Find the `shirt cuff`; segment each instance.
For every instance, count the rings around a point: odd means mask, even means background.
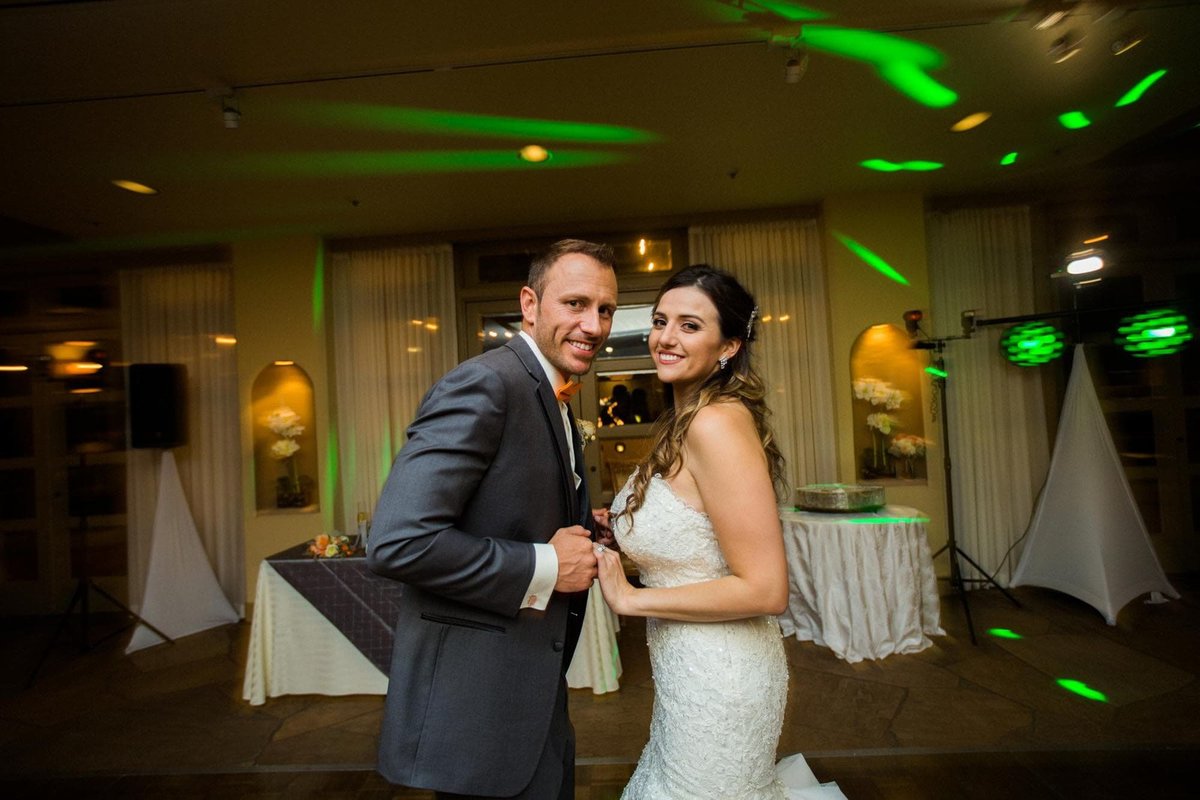
[[[525,599],[520,608],[532,608],[536,610],[544,610],[547,606],[557,580],[558,564],[556,551],[553,546],[547,543],[534,543],[535,557],[535,567],[533,577],[525,594]]]

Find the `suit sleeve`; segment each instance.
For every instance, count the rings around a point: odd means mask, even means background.
[[[416,586],[434,594],[486,610],[515,617],[534,572],[534,549],[531,543],[465,533],[456,526],[498,450],[505,427],[505,388],[500,377],[487,367],[468,363],[447,374],[426,396],[408,432],[408,440],[394,462],[376,508],[368,550],[368,565],[374,572]]]

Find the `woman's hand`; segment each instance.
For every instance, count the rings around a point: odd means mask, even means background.
[[[633,606],[634,595],[638,590],[630,584],[626,577],[619,553],[598,544],[594,548],[597,562],[598,576],[605,601],[617,615],[636,615]]]

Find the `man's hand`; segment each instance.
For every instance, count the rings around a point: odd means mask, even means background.
[[[554,589],[558,592],[577,592],[589,588],[597,575],[597,565],[589,532],[582,526],[576,525],[557,530],[549,543],[554,547],[558,561],[558,575]]]
[[[618,547],[611,526],[610,511],[606,508],[591,509],[596,528],[596,535],[595,542],[606,546],[611,549],[618,549]]]

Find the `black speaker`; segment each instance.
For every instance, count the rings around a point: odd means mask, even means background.
[[[172,448],[187,444],[187,377],[185,365],[179,364],[152,363],[135,363],[128,366],[128,403],[132,448]]]

